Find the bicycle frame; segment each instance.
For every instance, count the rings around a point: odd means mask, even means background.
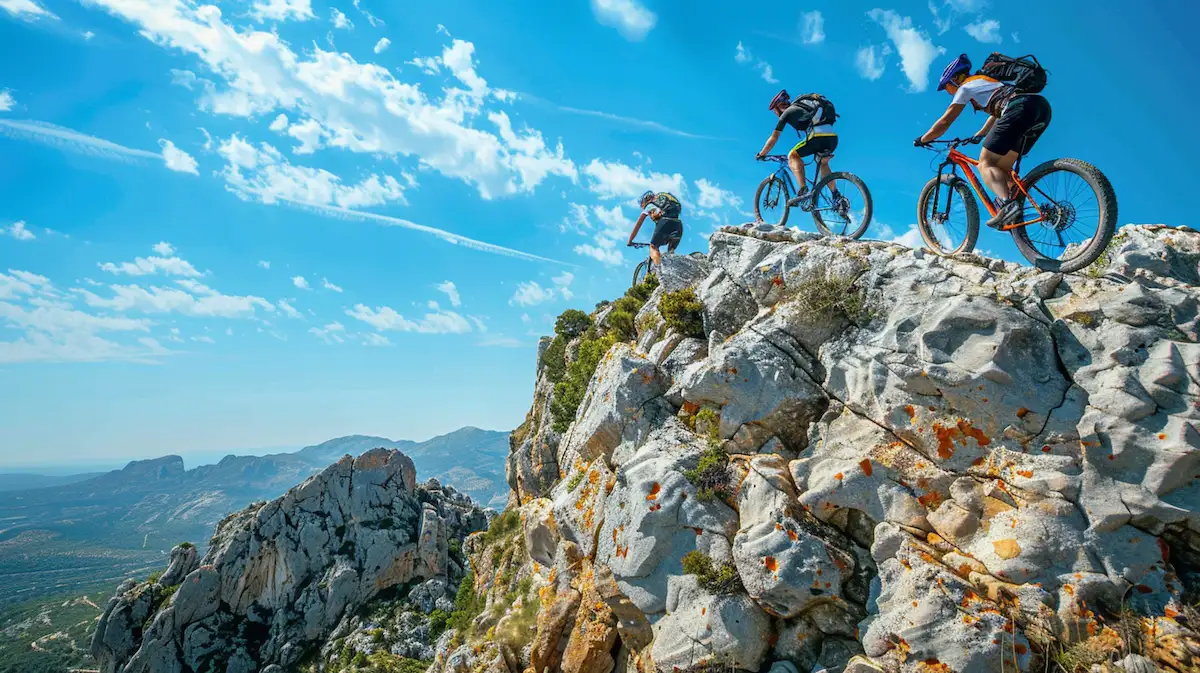
[[[779,162],[779,166],[773,175],[782,177],[793,195],[798,194],[794,177],[789,164],[786,159],[786,155],[770,155],[784,157],[780,159],[774,159]],[[817,183],[817,179],[810,179],[806,170],[805,184],[810,190],[814,189]],[[806,168],[818,165],[815,159],[811,161],[803,161]],[[815,169],[818,178],[819,180],[819,167]]]
[[[952,166],[950,174],[956,175],[956,169],[961,168],[967,181],[978,196],[991,216],[996,216],[996,210],[991,198],[987,196],[986,189],[972,168],[979,166],[979,161],[968,156],[959,151],[956,145],[951,145],[946,159],[938,168],[938,182],[934,192],[934,206],[936,210],[942,184],[942,177],[947,166]],[[1017,172],[1020,164],[1019,158],[1010,172],[1010,176],[1022,194],[1033,207],[1038,217],[1032,220],[1004,225],[1000,231],[1010,231],[1017,228],[1044,221],[1045,217],[1041,209],[1027,189]],[[949,213],[949,199],[946,207]],[[953,196],[952,189],[949,195]]]

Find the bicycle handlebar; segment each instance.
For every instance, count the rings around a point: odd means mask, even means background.
[[[930,141],[920,147],[933,151],[942,151],[932,145],[947,145],[946,149],[954,149],[965,144],[974,144],[978,142],[973,136],[966,138],[957,138],[946,140],[938,140]]]
[[[638,248],[646,248],[651,247],[649,243],[634,242],[629,244],[629,247]]]
[[[765,155],[756,159],[762,161],[768,161],[785,162],[789,159],[787,155]]]

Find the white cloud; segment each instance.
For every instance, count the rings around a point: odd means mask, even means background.
[[[882,26],[901,58],[902,68],[910,84],[910,92],[920,92],[926,90],[928,85],[930,64],[939,55],[945,53],[945,49],[934,45],[925,33],[913,27],[911,17],[902,17],[893,10],[872,9],[867,15]]]
[[[939,6],[938,0],[929,0],[928,7],[933,16],[933,20],[939,35],[946,33],[954,24],[956,19],[963,15],[977,14],[985,9],[989,5],[989,0],[943,0]]]
[[[380,347],[392,345],[388,338],[378,333],[366,332],[361,335],[364,345]]]
[[[1019,44],[1021,40],[1020,39],[1019,32],[1015,32],[1011,33],[1011,39],[1012,39],[1014,43],[1018,43]]]
[[[353,6],[367,19],[369,24],[373,27],[381,26],[385,23],[376,17],[368,11],[360,7],[360,0],[353,0]]]
[[[257,21],[261,22],[269,20],[276,21],[285,21],[289,20],[306,21],[315,18],[311,5],[311,0],[257,0],[253,3],[251,14]]]
[[[230,191],[245,200],[259,200],[269,205],[282,200],[314,205],[333,205],[350,208],[378,205],[394,201],[406,203],[401,183],[393,176],[372,174],[353,186],[344,184],[339,176],[324,170],[294,165],[287,161],[277,149],[263,142],[258,149],[235,134],[220,144],[218,151],[228,163],[222,172]]]
[[[0,234],[5,234],[19,241],[30,241],[36,238],[32,231],[28,230],[24,221],[17,221],[6,228],[0,229]]]
[[[203,110],[213,114],[247,118],[288,111],[290,116],[311,119],[319,127],[322,146],[370,155],[413,156],[425,167],[472,185],[486,198],[531,191],[538,185],[528,178],[554,175],[575,179],[574,166],[559,147],[550,147],[538,131],[526,128],[505,138],[495,126],[503,117],[488,113],[476,80],[471,80],[464,71],[455,73],[469,88],[448,87],[432,98],[418,84],[399,81],[387,67],[356,61],[350,54],[324,50],[316,45],[298,54],[277,34],[247,27],[235,28],[225,22],[219,9],[209,4],[197,5],[185,0],[161,0],[153,4],[120,0],[89,0],[121,18],[136,24],[143,35],[160,46],[177,49],[198,58],[212,78],[197,88]],[[441,56],[447,68],[466,52],[468,44],[447,46]],[[551,166],[552,170],[526,172],[524,167],[529,160]],[[507,97],[506,93],[488,88],[487,96]]]
[[[326,343],[344,343],[344,337],[342,336],[345,332],[345,327],[339,322],[335,321],[320,328],[314,327],[309,329],[309,332]]]
[[[988,19],[975,22],[966,26],[965,30],[970,36],[983,43],[994,44],[999,44],[1003,41],[1000,31],[1000,23],[994,19]]]
[[[211,344],[215,344],[216,343],[214,339],[208,336],[200,335],[202,336],[195,336],[191,337],[191,341],[200,342]]]
[[[652,30],[656,23],[658,17],[637,0],[591,0],[591,5],[594,16],[600,24],[614,28],[626,39],[630,41],[641,41]]]
[[[310,289],[310,286],[307,281],[303,276],[295,276],[291,278],[291,279],[294,286],[300,289]]]
[[[591,238],[591,242],[577,245],[573,248],[577,254],[595,259],[607,265],[617,265],[625,262],[618,245],[624,243],[632,228],[632,222],[627,219],[619,204],[608,208],[596,205],[589,208],[575,204],[568,204],[572,214],[564,222],[564,229],[573,229]],[[598,225],[591,220],[594,215]]]
[[[479,340],[478,345],[486,347],[494,347],[515,348],[524,346],[525,344],[517,339],[500,334],[490,334],[483,337]]]
[[[742,199],[730,191],[722,189],[716,184],[702,178],[694,181],[699,193],[696,203],[700,208],[712,209],[726,207],[737,208],[742,205]]]
[[[366,323],[378,330],[426,333],[466,333],[472,331],[472,323],[456,312],[441,309],[436,302],[429,302],[428,307],[432,310],[416,321],[408,319],[390,307],[382,306],[374,309],[360,303],[346,311],[346,315]]]
[[[176,283],[184,289],[153,286],[146,288],[136,285],[112,285],[108,286],[113,293],[112,297],[101,297],[90,291],[76,288],[72,291],[83,297],[86,304],[91,307],[109,309],[119,312],[137,311],[145,313],[176,313],[199,317],[246,318],[256,316],[258,309],[272,314],[276,306],[261,297],[228,295],[193,280],[181,280]]]
[[[760,76],[769,83],[778,83],[778,80],[774,78],[772,66],[762,59],[755,59],[748,48],[743,43],[739,41],[735,50],[735,62],[742,64],[753,64],[752,67],[759,71]]]
[[[281,113],[275,118],[269,126],[269,130],[276,132],[281,132],[287,128],[289,122],[287,115]]]
[[[95,37],[95,33],[89,30],[82,33],[82,36],[85,41],[89,41]]]
[[[282,313],[289,318],[302,318],[302,314],[292,306],[290,302],[286,300],[279,300],[276,305]]]
[[[256,264],[261,268],[267,270],[271,269],[271,263],[265,260],[261,260]]]
[[[651,171],[647,172],[641,167],[632,167],[620,162],[608,162],[594,159],[580,171],[589,179],[588,189],[605,199],[618,198],[635,198],[647,190],[670,191],[678,195],[685,194],[685,181],[682,175],[676,173],[670,175]]]
[[[345,14],[334,7],[331,11],[331,21],[335,29],[353,29],[353,23],[347,18]]]
[[[743,43],[739,40],[735,50],[735,62],[742,64],[748,63],[753,60],[749,50],[744,47]]]
[[[16,103],[14,98],[9,90],[0,90],[0,112],[5,112],[9,111],[14,107]]]
[[[893,236],[894,232],[888,227],[884,227],[885,231],[879,231],[880,238],[889,242],[900,244],[914,249],[923,245],[923,240],[916,224],[912,224],[903,234]]]
[[[326,278],[322,278],[322,288],[338,293],[342,293],[344,289],[336,285],[331,282]]]
[[[555,299],[556,294],[553,289],[544,288],[535,281],[520,282],[513,296],[509,301],[509,305],[522,306],[531,306]]]
[[[0,0],[0,9],[6,10],[10,15],[23,20],[31,21],[43,18],[57,19],[58,17],[33,0]]]
[[[559,293],[564,300],[570,300],[575,294],[570,290],[570,286],[574,278],[574,274],[564,271],[559,275],[552,278],[552,282],[557,286]]]
[[[447,280],[436,285],[436,289],[447,295],[452,307],[457,307],[461,306],[461,298],[456,286],[452,281]]]
[[[97,264],[101,270],[116,275],[142,276],[159,274],[189,278],[199,277],[203,275],[189,262],[175,255],[175,249],[169,243],[161,242],[152,247],[157,254],[149,257],[136,257],[134,261],[117,263],[108,262]]]
[[[379,54],[388,49],[392,41],[385,37],[379,40],[374,47],[373,50],[375,54]]]
[[[804,44],[819,44],[823,42],[825,38],[824,27],[824,19],[820,10],[802,13],[800,23],[801,39]]]
[[[875,81],[882,77],[886,64],[886,57],[891,54],[891,47],[885,43],[884,45],[871,45],[861,48],[856,52],[855,65],[860,75],[865,79]]]
[[[175,146],[170,140],[160,139],[159,142],[166,165],[170,170],[198,175],[197,162],[191,155]]]

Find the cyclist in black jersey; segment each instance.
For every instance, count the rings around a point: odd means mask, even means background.
[[[632,245],[648,214],[656,224],[650,243],[650,254],[652,263],[656,268],[661,262],[660,247],[667,246],[668,252],[673,253],[680,242],[683,234],[683,223],[679,218],[682,208],[680,201],[673,195],[667,192],[656,193],[652,190],[644,193],[639,200],[639,207],[642,211],[626,244]]]
[[[805,176],[804,158],[820,152],[833,152],[838,146],[838,137],[833,128],[834,119],[824,119],[822,105],[811,97],[801,96],[794,105],[786,90],[781,90],[771,101],[769,108],[780,118],[774,131],[756,157],[760,159],[772,150],[785,126],[791,125],[800,136],[800,141],[788,152],[788,162],[801,193],[786,202],[789,207],[798,205],[810,196]],[[829,157],[819,160],[819,174],[822,179],[830,174]]]

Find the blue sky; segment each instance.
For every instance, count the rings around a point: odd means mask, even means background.
[[[467,424],[505,430],[521,422],[531,394],[536,339],[566,307],[588,308],[623,291],[636,258],[622,246],[636,213],[632,200],[646,188],[670,189],[685,201],[685,250],[706,249],[706,236],[718,224],[743,222],[764,167],[752,158],[775,123],[765,104],[779,88],[822,91],[838,104],[841,141],[835,167],[856,171],[870,185],[877,208],[868,237],[912,241],[915,197],[930,174],[930,155],[910,146],[949,103],[932,85],[947,59],[960,52],[1036,53],[1049,70],[1054,120],[1029,162],[1071,155],[1100,165],[1118,189],[1121,222],[1190,223],[1191,158],[1199,148],[1185,122],[1197,101],[1185,81],[1198,55],[1185,31],[1200,17],[1195,3],[1055,2],[1033,17],[1022,6],[974,0],[782,3],[767,9],[722,1],[602,0],[413,3],[364,0],[0,0],[0,354],[0,465],[67,463],[209,450],[301,445],[352,432],[421,439]],[[1010,240],[985,230],[979,248],[1016,260]],[[984,121],[966,114],[953,132],[967,136]]]

